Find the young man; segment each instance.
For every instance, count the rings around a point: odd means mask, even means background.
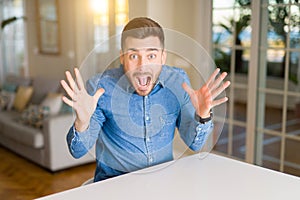
[[[101,74],[97,74],[87,81],[86,90],[78,69],[75,69],[75,80],[70,72],[66,72],[68,83],[62,79],[61,84],[71,99],[63,96],[63,101],[74,108],[76,115],[76,119],[67,136],[67,140],[71,154],[77,158],[85,155],[96,143],[96,156],[97,164],[94,181],[98,181],[168,161],[173,160],[172,148],[175,128],[177,127],[181,137],[189,148],[196,151],[201,149],[212,129],[211,112],[212,108],[227,101],[226,97],[216,100],[215,98],[229,86],[229,82],[221,84],[226,76],[226,72],[218,76],[218,68],[211,76],[207,83],[198,90],[190,89],[188,76],[182,69],[166,66],[166,52],[164,48],[164,32],[160,25],[151,19],[142,17],[131,20],[123,29],[121,41],[120,68],[108,70]]]

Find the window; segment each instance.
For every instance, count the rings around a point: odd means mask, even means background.
[[[260,37],[259,46],[258,86],[257,91],[258,98],[257,109],[258,116],[256,126],[256,163],[266,167],[300,176],[300,157],[294,153],[299,151],[300,141],[300,118],[299,114],[300,92],[299,75],[300,67],[299,58],[300,50],[299,46],[300,38],[299,25],[300,9],[298,0],[262,0],[260,6],[260,13],[261,17],[260,22],[262,25],[259,34]]]
[[[11,73],[19,75],[26,75],[25,57],[24,53],[25,43],[24,21],[23,0],[4,0],[0,2],[0,15],[1,27],[0,38],[1,42],[0,53],[0,82],[4,81],[5,74]]]
[[[231,100],[228,104],[227,117],[222,134],[215,148],[217,150],[241,159],[245,159],[246,132],[247,120],[247,89],[248,81],[247,76],[249,67],[251,40],[251,32],[252,32],[250,24],[251,16],[251,10],[249,2],[245,1],[225,0],[213,0],[213,24],[212,28],[213,36],[213,54],[216,65],[221,68],[222,71],[227,71],[229,74],[229,78],[232,83],[228,91],[228,95]]]
[[[117,0],[113,1],[105,0],[91,0],[91,5],[94,11],[93,15],[94,33],[94,46],[97,47],[97,45],[101,44],[101,48],[95,49],[100,53],[104,53],[109,51],[109,44],[105,42],[110,37],[121,33],[123,27],[128,21],[128,0]],[[116,42],[117,48],[119,48],[120,44],[119,38]]]
[[[216,64],[229,73],[232,84],[229,93],[229,107],[224,130],[215,148],[216,151],[272,169],[300,176],[300,158],[298,154],[300,145],[300,64],[299,60],[300,52],[300,38],[299,27],[300,9],[298,0],[260,0],[256,1],[244,0],[213,0],[213,37],[214,57]]]

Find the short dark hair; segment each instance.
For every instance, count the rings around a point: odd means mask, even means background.
[[[143,39],[150,36],[154,36],[159,38],[162,48],[164,48],[164,33],[162,27],[155,21],[149,18],[145,17],[139,17],[131,20],[130,20],[124,28],[122,32],[121,41],[121,46],[122,50],[124,48],[124,44],[127,37],[131,37],[141,39]]]

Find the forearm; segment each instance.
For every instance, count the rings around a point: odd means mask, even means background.
[[[180,117],[177,125],[180,133],[181,137],[185,143],[191,150],[196,151],[200,150],[204,145],[209,135],[212,132],[213,128],[213,124],[211,119],[210,121],[204,120],[207,122],[203,123],[200,123],[198,118],[197,120],[197,115],[196,111],[192,105],[190,101],[187,100],[187,103],[182,106]]]
[[[96,121],[91,121],[91,123],[85,131],[80,132],[76,130],[75,125],[72,126],[69,131],[67,135],[67,141],[70,153],[71,153],[73,157],[78,158],[82,157],[84,155],[92,148],[95,143],[97,139],[100,128],[100,127]]]

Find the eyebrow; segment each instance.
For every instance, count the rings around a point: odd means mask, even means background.
[[[159,51],[159,49],[157,48],[146,48],[146,51]],[[128,51],[126,52],[131,51],[133,51],[136,52],[140,50],[135,48],[130,48],[126,50]]]

